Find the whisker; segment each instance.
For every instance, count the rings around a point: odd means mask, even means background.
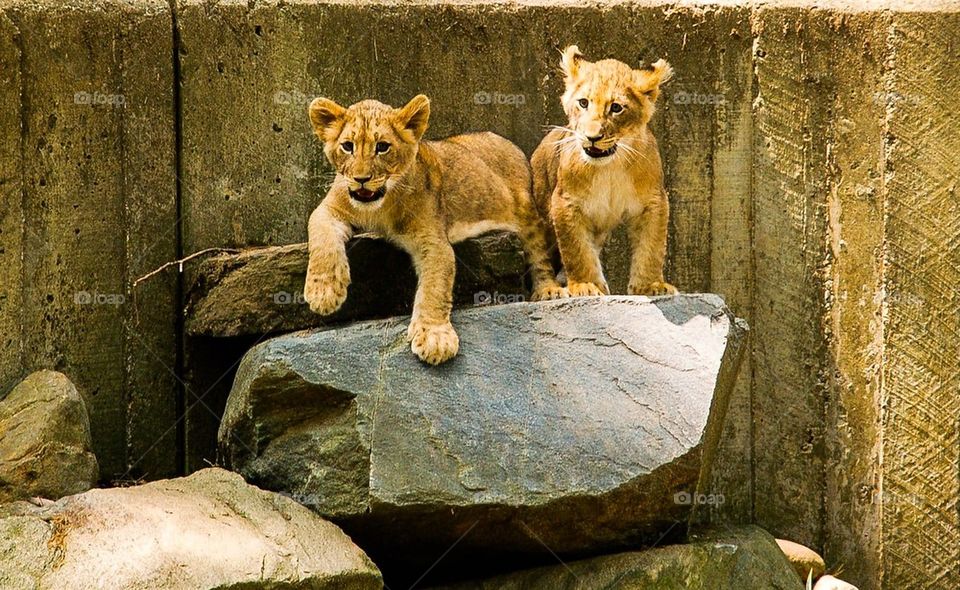
[[[630,157],[632,155],[631,162],[636,163],[639,159],[646,163],[650,162],[649,157],[626,140],[621,139],[619,144]]]
[[[396,174],[392,175],[388,175],[386,182],[391,182],[395,188],[399,188],[405,190],[412,191],[414,187],[400,180],[403,176]]]
[[[550,143],[553,145],[561,145],[571,143],[577,144],[581,142],[578,136],[566,136]]]

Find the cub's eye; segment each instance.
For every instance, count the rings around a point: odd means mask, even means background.
[[[391,146],[388,142],[377,142],[375,149],[375,154],[385,154],[390,150]]]
[[[354,146],[353,142],[348,141],[341,143],[340,147],[343,152],[349,154],[353,153]]]
[[[612,103],[610,107],[610,109],[611,113],[616,114],[622,112],[624,108],[621,104],[617,103]]]
[[[584,98],[578,99],[578,103],[581,108],[585,109],[588,107],[589,103],[588,99]]]

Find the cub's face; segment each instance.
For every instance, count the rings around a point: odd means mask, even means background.
[[[309,114],[314,131],[324,145],[324,152],[337,174],[334,184],[343,183],[348,191],[351,203],[360,208],[378,208],[385,197],[416,159],[420,140],[427,128],[430,111],[430,102],[426,96],[418,95],[402,108],[396,109],[374,100],[365,100],[345,108],[326,98],[317,98],[310,104]]]
[[[620,150],[627,153],[634,149],[629,140],[645,127],[653,115],[660,85],[672,77],[672,68],[662,58],[647,69],[634,70],[622,62],[610,59],[592,63],[587,61],[576,46],[570,46],[564,51],[561,64],[565,77],[565,92],[561,100],[569,120],[568,135],[563,141],[565,145],[578,147],[582,152],[584,160],[590,163],[602,163],[612,160]]]

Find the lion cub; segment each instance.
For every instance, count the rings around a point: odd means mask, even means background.
[[[326,98],[314,99],[308,112],[316,135],[323,141],[325,155],[337,172],[329,193],[309,218],[309,259],[304,295],[313,312],[327,316],[342,307],[351,277],[344,243],[358,230],[377,233],[410,253],[419,278],[408,335],[413,353],[428,364],[439,364],[457,355],[460,341],[450,321],[456,260],[451,244],[498,228],[518,232],[531,267],[535,300],[567,296],[556,280],[547,249],[546,229],[531,198],[531,172],[523,152],[509,141],[492,133],[465,134],[438,141],[420,141],[429,124],[430,101],[420,94],[399,110],[370,99],[345,108]]]
[[[654,112],[660,85],[672,77],[672,68],[662,59],[646,69],[634,70],[618,60],[608,59],[592,63],[587,61],[575,45],[564,50],[561,64],[565,77],[565,91],[561,100],[570,122],[567,127],[556,128],[546,135],[532,156],[535,200],[541,212],[550,219],[568,282],[569,296],[601,295],[610,293],[601,268],[600,252],[610,232],[624,220],[628,225],[633,249],[628,293],[650,295],[673,294],[677,290],[663,279],[663,266],[666,248],[669,204],[663,184],[661,163],[656,140],[647,125]]]

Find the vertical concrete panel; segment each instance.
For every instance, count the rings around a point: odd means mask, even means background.
[[[305,240],[305,219],[313,205],[319,201],[321,178],[311,178],[310,159],[310,134],[306,111],[309,98],[323,90],[306,77],[309,62],[325,52],[324,47],[307,44],[303,38],[298,5],[283,7],[267,5],[252,9],[245,3],[214,5],[199,2],[178,4],[183,143],[182,170],[183,251],[186,255],[207,247],[288,243]],[[344,40],[339,31],[331,39]]]
[[[21,365],[22,345],[22,291],[21,287],[23,223],[22,196],[21,121],[22,112],[20,67],[21,55],[19,44],[21,38],[18,29],[5,13],[4,7],[0,5],[0,104],[6,105],[0,112],[0,398],[6,395],[23,373]]]
[[[53,3],[18,3],[8,13],[21,30],[23,104],[24,200],[23,346],[25,371],[43,368],[62,370],[75,382],[88,404],[94,447],[104,479],[145,475],[156,477],[173,472],[174,439],[161,440],[152,456],[156,463],[129,469],[131,441],[142,438],[153,445],[155,430],[173,421],[174,391],[167,367],[173,367],[173,299],[149,288],[144,313],[138,316],[129,287],[135,273],[173,257],[170,240],[160,238],[176,226],[173,209],[171,68],[168,11],[163,1],[136,3],[90,2],[68,7]],[[145,363],[145,345],[133,334],[145,334],[157,362]],[[128,423],[129,416],[143,405],[150,420]]]
[[[244,3],[209,4],[198,2],[179,2],[177,12],[182,110],[182,240],[185,255],[210,247],[293,243],[306,239],[306,218],[319,201],[329,178],[311,132],[306,109],[313,96],[327,95],[347,103],[352,97],[338,95],[339,86],[351,84],[352,49],[366,46],[357,40],[348,52],[341,43],[350,36],[338,27],[311,21],[311,11],[326,11],[326,6],[313,4],[248,6]],[[215,435],[236,362],[244,350],[203,340],[185,340],[186,471],[196,470],[215,460]],[[313,80],[308,73],[312,64],[330,54],[345,60]],[[329,35],[325,46],[305,37],[304,31],[319,25]]]
[[[886,318],[882,465],[883,588],[934,590],[960,587],[960,474],[960,369],[960,204],[957,193],[960,182],[960,116],[953,107],[960,92],[960,13],[895,14],[890,35],[892,67],[888,99],[889,125],[886,179],[888,194],[885,263]]]
[[[125,257],[128,281],[132,282],[175,258],[177,254],[176,147],[173,65],[173,24],[167,2],[147,3],[136,17],[122,19],[119,26],[119,39],[123,48],[119,58],[128,103],[123,120],[123,185],[126,226]],[[132,289],[124,325],[126,343],[129,461],[132,475],[154,478],[178,473],[177,384],[177,274],[172,269],[141,283]]]
[[[702,56],[718,54],[718,44],[724,42],[728,21],[713,14],[678,12],[661,16],[656,27],[669,33],[663,44],[664,57],[676,67],[676,77],[662,91],[657,117],[661,151],[670,203],[669,253],[665,271],[668,280],[685,292],[704,292],[709,290],[711,274],[711,204],[713,188],[714,124],[717,110],[721,108],[720,69],[706,66]]]
[[[827,181],[825,133],[829,112],[825,107],[832,95],[829,76],[833,66],[829,50],[813,32],[818,18],[826,15],[798,9],[758,9],[754,14],[756,84],[758,93],[754,109],[754,148],[753,205],[755,281],[752,324],[755,485],[755,515],[757,522],[776,535],[818,548],[823,542],[822,520],[824,496],[824,420],[825,386],[821,375],[825,364],[825,340],[822,330],[822,269],[825,256]]]
[[[122,228],[125,223],[123,204],[121,138],[123,113],[123,89],[117,83],[119,76],[115,40],[118,16],[103,11],[61,11],[48,4],[19,10],[16,17],[23,36],[25,113],[24,144],[25,194],[24,281],[24,327],[25,369],[49,368],[63,371],[77,384],[89,409],[93,442],[103,475],[123,473],[126,461],[125,345],[122,322],[126,281]]]
[[[715,93],[724,99],[716,106],[714,123],[713,182],[710,218],[711,237],[710,291],[721,294],[737,316],[752,321],[752,300],[753,268],[751,192],[752,172],[752,111],[753,91],[752,38],[748,13],[721,30],[730,31],[719,42],[716,67],[720,73]],[[729,404],[726,421],[710,486],[714,494],[723,494],[724,504],[714,507],[714,518],[727,522],[751,522],[753,517],[753,449],[752,444],[751,357],[745,353]]]
[[[836,65],[834,72],[835,95],[823,107],[832,109],[829,162],[831,181],[827,213],[830,268],[826,285],[830,369],[829,374],[830,395],[827,407],[826,430],[827,435],[824,557],[829,564],[844,564],[843,578],[865,590],[880,589],[880,526],[881,480],[880,447],[881,368],[883,360],[883,306],[884,166],[886,36],[889,17],[876,14],[854,14],[819,23],[819,35],[833,39],[830,52]]]

